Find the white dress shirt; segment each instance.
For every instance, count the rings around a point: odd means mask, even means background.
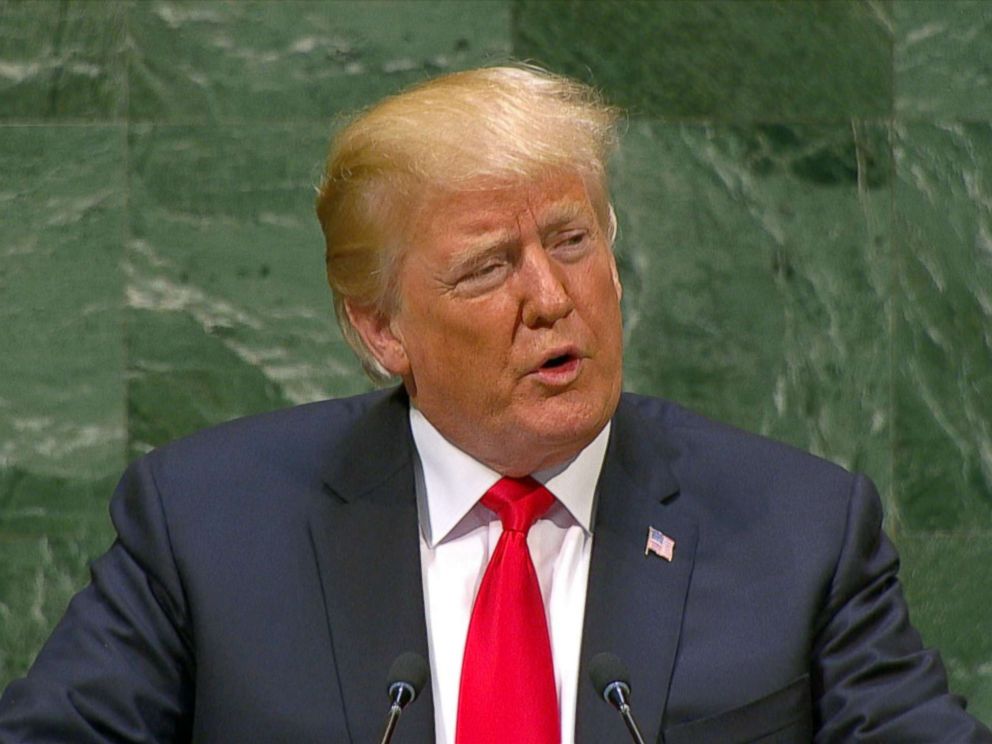
[[[503,529],[497,515],[478,503],[486,491],[502,477],[446,440],[417,409],[411,407],[410,422],[419,460],[416,468],[421,560],[437,744],[454,744],[462,658],[473,604],[486,567]],[[548,621],[560,711],[563,744],[573,743],[581,640],[592,539],[595,489],[604,459],[610,424],[572,461],[556,468],[531,474],[554,494],[557,500],[545,515],[530,529],[527,540],[541,588]]]

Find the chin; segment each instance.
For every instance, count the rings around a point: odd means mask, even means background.
[[[591,402],[581,402],[552,399],[544,403],[540,412],[528,420],[536,438],[546,444],[558,443],[562,446],[573,445],[575,449],[568,456],[576,453],[594,439],[610,419],[616,406],[615,401],[612,406],[602,400]]]

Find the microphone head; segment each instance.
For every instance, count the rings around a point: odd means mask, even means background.
[[[588,667],[590,679],[597,693],[601,696],[605,697],[611,685],[618,683],[629,692],[629,672],[621,660],[614,654],[603,652],[594,656],[591,660]]]
[[[397,657],[393,662],[387,676],[387,692],[392,697],[397,686],[401,685],[410,688],[412,695],[410,702],[420,694],[429,677],[429,668],[423,656],[414,652],[405,652]]]

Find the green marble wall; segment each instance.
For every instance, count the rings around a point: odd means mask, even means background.
[[[943,650],[956,690],[969,696],[979,717],[992,721],[992,241],[992,3],[961,0],[618,2],[422,0],[325,2],[74,2],[0,0],[0,685],[22,672],[111,536],[105,503],[126,461],[160,443],[221,419],[368,388],[332,323],[312,198],[333,117],[427,75],[507,59],[529,59],[595,83],[630,111],[630,125],[614,169],[625,299],[628,389],[671,396],[714,416],[789,441],[872,475],[882,488],[890,529],[904,556],[904,580],[918,627]]]

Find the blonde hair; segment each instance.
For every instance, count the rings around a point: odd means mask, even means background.
[[[564,170],[581,174],[593,190],[592,197],[611,234],[615,229],[606,180],[606,162],[616,146],[619,111],[605,103],[596,90],[568,78],[524,65],[485,68],[454,73],[430,80],[390,97],[361,113],[333,138],[315,206],[325,238],[327,275],[341,331],[372,379],[382,383],[391,377],[375,359],[348,318],[346,300],[387,315],[395,308],[398,294],[396,286],[404,221],[425,189],[462,190],[537,178],[548,172]]]

